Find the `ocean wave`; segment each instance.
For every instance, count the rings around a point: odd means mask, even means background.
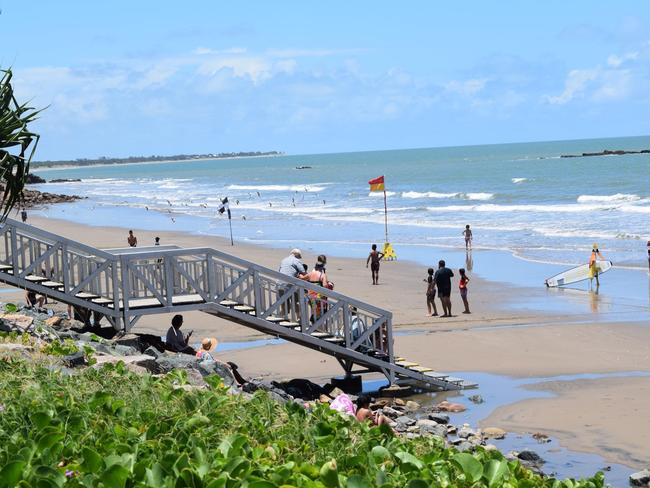
[[[383,197],[384,193],[382,192],[370,192],[368,196],[371,197]],[[397,194],[396,192],[392,191],[387,191],[385,192],[387,197],[394,196]]]
[[[423,192],[408,191],[410,192],[404,192],[400,195],[404,198],[414,199],[423,198],[443,199],[448,198],[453,198],[469,200],[491,200],[495,195],[491,193],[462,193],[458,192],[452,193]]]
[[[320,192],[325,190],[327,188],[321,184],[306,184],[298,185],[300,184],[288,185],[242,185],[232,184],[227,187],[230,190],[260,191],[269,191],[280,192],[284,191],[299,192]]]
[[[436,199],[453,198],[459,196],[459,193],[449,193],[427,192],[420,192],[411,191],[407,192],[404,192],[401,194],[402,198],[416,199],[419,198],[438,198]]]
[[[528,181],[528,178],[522,177],[511,178],[512,183],[517,184],[522,183]]]
[[[480,200],[482,201],[487,200],[491,200],[494,196],[494,194],[490,193],[484,193],[478,192],[480,193],[471,193],[461,194],[463,199],[464,198],[465,198],[469,200]]]
[[[633,194],[624,194],[618,193],[611,195],[581,195],[577,198],[577,202],[580,203],[605,202],[632,202],[641,200],[640,196]]]

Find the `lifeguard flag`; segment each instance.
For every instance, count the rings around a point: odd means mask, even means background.
[[[385,189],[384,181],[384,177],[383,175],[381,176],[376,178],[369,181],[370,189],[371,192],[375,192],[384,191]]]

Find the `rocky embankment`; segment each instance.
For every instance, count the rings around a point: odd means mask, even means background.
[[[634,150],[609,150],[605,149],[605,150],[597,152],[584,152],[580,154],[570,154],[562,155],[559,157],[564,158],[589,157],[598,156],[627,155],[634,154],[650,154],[650,149],[645,149],[636,151]]]
[[[169,351],[159,336],[144,334],[119,334],[108,340],[100,335],[107,329],[88,329],[82,322],[68,319],[65,313],[48,313],[8,304],[0,314],[0,359],[15,356],[49,361],[52,367],[64,374],[74,374],[82,368],[98,368],[107,363],[123,363],[130,371],[141,374],[162,375],[178,369],[186,370],[189,383],[177,387],[188,390],[209,388],[206,376],[217,374],[232,394],[249,395],[258,390],[264,390],[278,402],[296,401],[307,408],[314,402],[330,403],[343,392],[331,385],[322,386],[305,379],[295,379],[283,382],[267,381],[260,378],[243,378],[235,364],[218,361],[201,361],[193,356]],[[460,451],[472,452],[479,446],[486,450],[498,450],[491,440],[502,439],[509,434],[498,428],[472,428],[469,424],[455,425],[450,414],[464,411],[464,405],[444,401],[434,406],[423,407],[416,402],[406,399],[385,397],[380,395],[371,406],[372,410],[388,418],[393,431],[406,438],[435,436],[448,446]],[[529,469],[542,474],[545,461],[533,450],[506,453],[506,458],[518,461]],[[650,486],[650,471],[644,470],[629,477],[632,486]],[[535,438],[541,443],[548,442],[548,437],[536,433]],[[468,398],[475,403],[483,402],[479,395]],[[348,396],[355,401],[355,395]]]
[[[76,195],[68,195],[45,192],[35,190],[31,190],[26,188],[23,192],[23,203],[24,207],[29,208],[52,204],[60,203],[73,202],[84,198]],[[44,179],[36,175],[32,174],[28,175],[27,184],[38,184],[47,182]],[[4,185],[0,185],[0,192],[4,192]]]

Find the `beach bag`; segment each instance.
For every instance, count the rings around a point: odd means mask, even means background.
[[[335,398],[330,405],[330,408],[339,412],[343,414],[347,414],[355,417],[356,411],[356,407],[348,395],[344,393],[342,393]]]

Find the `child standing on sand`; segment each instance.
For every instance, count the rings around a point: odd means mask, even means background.
[[[437,308],[435,302],[435,298],[436,292],[434,276],[434,269],[429,267],[428,272],[428,276],[424,279],[427,283],[426,295],[428,314],[430,316],[438,316]]]
[[[377,244],[372,244],[370,253],[367,259],[366,265],[367,269],[370,262],[370,265],[373,285],[378,285],[378,278],[379,272],[380,262],[384,255],[383,253],[377,251]]]
[[[468,291],[467,286],[470,280],[467,276],[464,268],[460,268],[459,271],[460,276],[459,283],[459,289],[460,293],[465,309],[463,312],[465,314],[470,314],[469,306],[467,297]]]

